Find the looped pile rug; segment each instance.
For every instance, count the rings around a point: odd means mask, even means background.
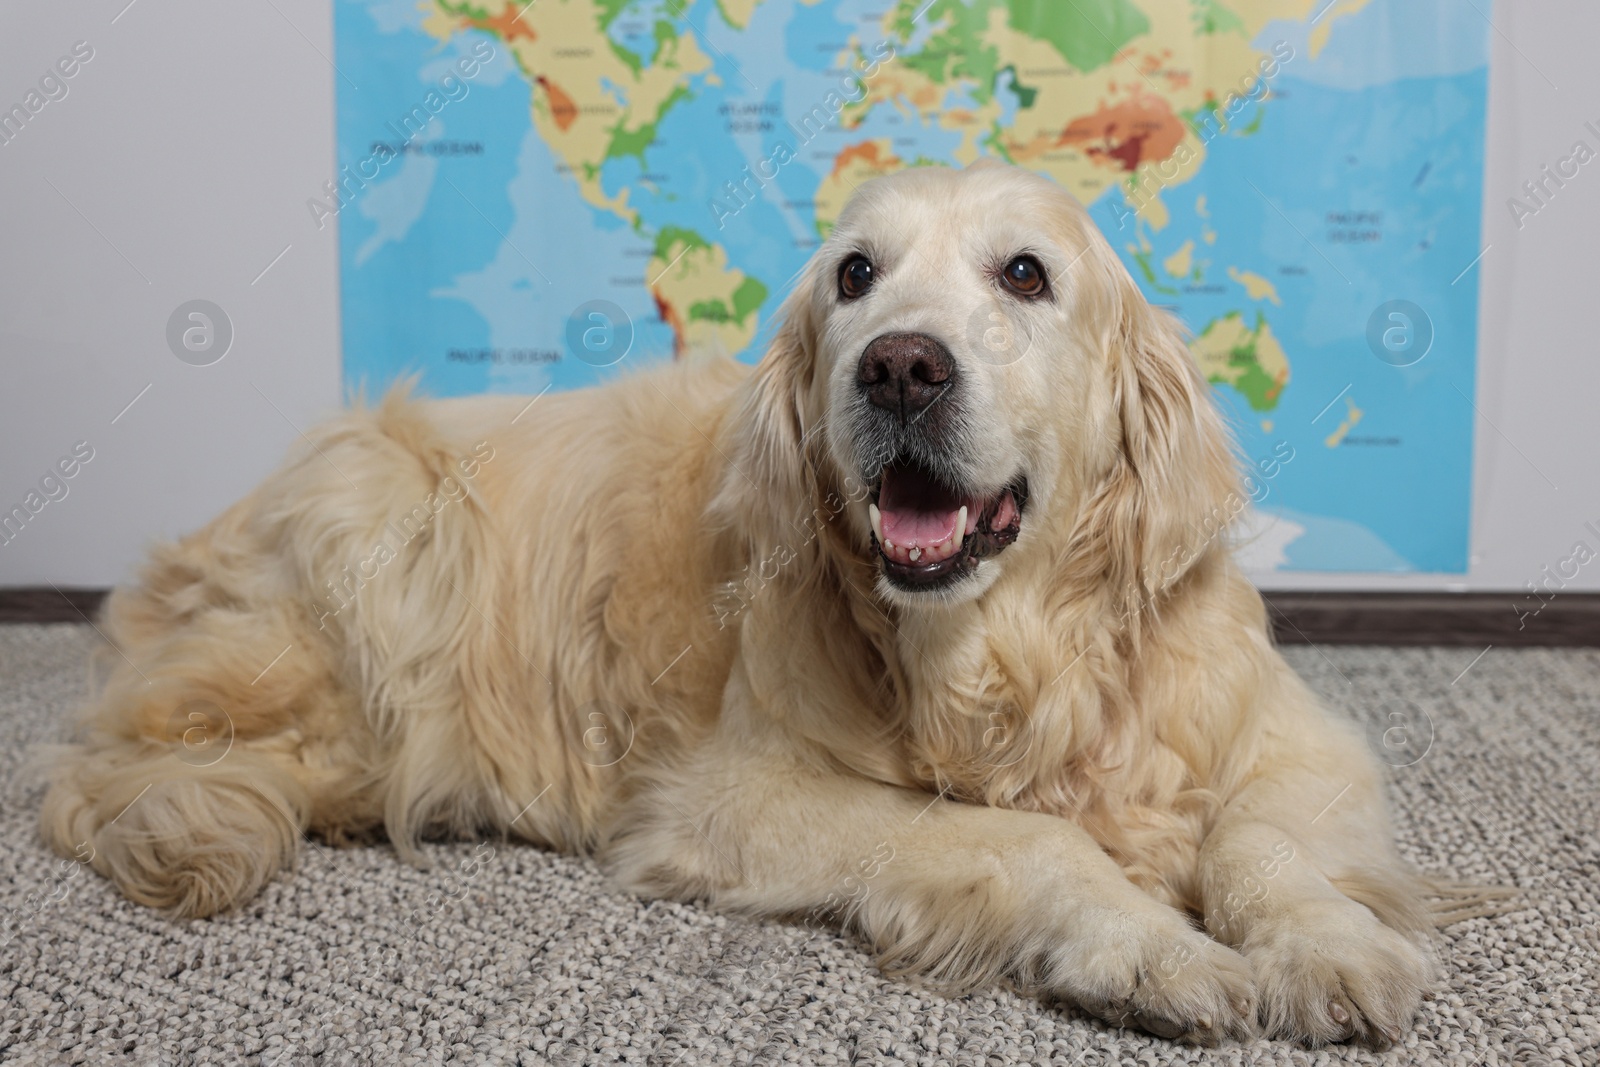
[[[1460,921],[1444,932],[1445,979],[1397,1050],[1381,1055],[1347,1047],[1312,1051],[1266,1040],[1204,1051],[1102,1026],[1062,1008],[996,989],[958,998],[881,976],[859,944],[828,932],[734,918],[696,907],[638,900],[614,891],[592,864],[501,841],[431,846],[432,869],[404,867],[388,848],[305,848],[299,873],[278,880],[240,914],[178,923],[126,902],[93,872],[46,852],[34,827],[42,785],[23,772],[31,746],[65,739],[95,635],[87,626],[0,626],[0,1062],[30,1064],[641,1064],[1051,1064],[1084,1065],[1397,1063],[1478,1067],[1600,1064],[1600,840],[1600,651],[1494,649],[1472,664],[1473,649],[1288,648],[1291,663],[1333,704],[1361,721],[1390,765],[1391,794],[1404,852],[1423,869],[1472,881],[1516,885],[1524,892],[1502,915]]]

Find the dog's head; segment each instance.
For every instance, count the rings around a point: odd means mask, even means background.
[[[1206,547],[1206,518],[1230,493],[1236,477],[1225,436],[1174,323],[1149,306],[1079,204],[1052,182],[1019,168],[982,163],[964,170],[916,168],[870,182],[852,198],[785,305],[780,333],[761,366],[743,418],[742,479],[773,492],[783,510],[838,512],[850,546],[876,560],[880,593],[904,607],[965,601],[983,594],[1015,561],[1032,555],[1060,566],[1069,548],[1083,567],[1124,588],[1163,589]]]

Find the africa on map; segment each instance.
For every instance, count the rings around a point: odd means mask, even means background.
[[[906,167],[1002,159],[1046,174],[1080,199],[1150,299],[1180,316],[1252,469],[1253,509],[1242,518],[1240,555],[1252,569],[1463,572],[1467,567],[1489,23],[1444,0],[534,0],[336,0],[339,173],[306,202],[312,225],[339,233],[346,385],[370,394],[410,373],[434,396],[584,387],[650,362],[723,353],[758,359],[786,289],[862,181]]]

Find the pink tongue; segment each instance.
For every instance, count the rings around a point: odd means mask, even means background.
[[[920,546],[925,547],[939,543],[953,536],[960,510],[927,512],[908,510],[880,510],[883,535],[885,539],[897,546],[914,547]]]
[[[958,519],[961,502],[952,494],[917,471],[889,468],[884,471],[879,500],[883,538],[897,546],[909,547],[934,545],[953,536]]]

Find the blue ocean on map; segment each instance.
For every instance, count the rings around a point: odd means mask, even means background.
[[[1327,535],[1304,537],[1289,547],[1285,570],[1460,571],[1466,568],[1467,530],[1409,521],[1412,514],[1469,515],[1478,291],[1457,274],[1478,256],[1481,159],[1438,159],[1434,145],[1405,135],[1439,109],[1460,109],[1466,121],[1482,124],[1486,74],[1482,70],[1450,78],[1410,80],[1352,91],[1297,80],[1286,73],[1276,88],[1282,99],[1318,114],[1360,116],[1362,121],[1328,125],[1266,120],[1257,135],[1237,138],[1215,152],[1187,197],[1172,199],[1171,232],[1194,233],[1202,221],[1194,216],[1197,195],[1219,204],[1226,190],[1266,189],[1262,176],[1271,174],[1272,211],[1232,214],[1206,255],[1220,263],[1268,260],[1299,263],[1306,273],[1273,278],[1283,306],[1272,308],[1272,327],[1279,338],[1293,338],[1293,379],[1265,428],[1236,392],[1218,389],[1246,456],[1266,456],[1280,440],[1296,449],[1263,511],[1296,511],[1302,524],[1339,501],[1338,517],[1354,520],[1376,537],[1329,544]],[[1414,366],[1398,368],[1374,358],[1364,331],[1351,332],[1350,323],[1365,324],[1373,309],[1391,299],[1407,299],[1426,310],[1435,330],[1431,352]],[[1326,204],[1353,197],[1385,207],[1386,258],[1325,244],[1326,261],[1308,247],[1302,235],[1325,230]],[[1214,295],[1184,294],[1179,310],[1192,330],[1238,306],[1232,292]],[[1323,443],[1348,411],[1346,397],[1363,412],[1360,423],[1337,449]],[[1090,211],[1120,249],[1114,191]],[[1400,436],[1405,445],[1365,444],[1371,427],[1383,427],[1383,441]],[[1146,295],[1155,303],[1171,303],[1175,295],[1146,284]],[[1444,212],[1431,200],[1470,205],[1470,210]],[[1172,250],[1157,243],[1156,260]]]
[[[759,359],[781,297],[822,238],[816,198],[848,152],[871,143],[893,147],[898,164],[952,164],[965,150],[966,133],[933,118],[990,106],[995,130],[1011,129],[1038,82],[1035,72],[1001,69],[991,86],[951,79],[933,112],[880,102],[810,140],[795,125],[840,86],[844,45],[860,53],[891,36],[882,0],[759,0],[737,26],[714,0],[564,1],[593,9],[607,42],[648,74],[666,38],[692,39],[709,68],[679,76],[683,100],[663,110],[644,145],[576,165],[533,119],[554,90],[511,49],[506,34],[541,35],[552,11],[523,8],[520,29],[468,25],[463,10],[509,20],[520,5],[450,6],[403,0],[337,0],[338,162],[357,173],[381,142],[399,150],[338,206],[346,384],[370,394],[409,374],[434,396],[582,387],[666,358],[684,345],[683,309],[669,312],[656,282],[691,248],[670,235],[696,234],[764,296],[732,336],[741,360]],[[1170,308],[1196,336],[1229,314],[1269,326],[1290,371],[1269,397],[1219,381],[1215,388],[1247,462],[1292,449],[1250,524],[1252,566],[1290,571],[1464,572],[1468,559],[1488,24],[1441,0],[1377,0],[1349,14],[1287,16],[1258,27],[1250,44],[1262,54],[1292,48],[1264,95],[1203,143],[1204,165],[1160,194],[1160,215],[1129,211],[1128,191],[1112,180],[1088,208],[1151,302]],[[628,348],[612,363],[573,358],[571,320],[587,314],[599,294]],[[1428,344],[1418,359],[1379,358],[1372,339],[1390,327],[1393,306]],[[936,46],[948,13],[938,6],[893,43],[898,61]],[[727,196],[782,144],[796,151],[745,203]],[[441,84],[454,90],[415,136],[403,120]],[[459,77],[458,61],[493,50],[472,77]],[[610,100],[625,101],[627,86],[604,84]]]

